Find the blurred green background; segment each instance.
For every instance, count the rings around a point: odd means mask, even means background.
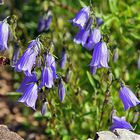
[[[70,71],[70,79],[68,83],[65,83],[66,91],[65,99],[62,103],[59,101],[57,87],[53,87],[47,95],[48,101],[48,111],[45,116],[41,116],[40,112],[41,106],[40,107],[41,101],[38,100],[36,112],[19,103],[17,105],[17,100],[20,95],[15,92],[24,76],[23,73],[18,73],[7,66],[4,69],[12,74],[12,88],[10,92],[5,93],[4,97],[0,97],[1,99],[6,98],[7,103],[10,107],[10,111],[5,118],[1,117],[0,123],[7,125],[13,130],[20,134],[24,139],[48,139],[55,140],[59,139],[66,140],[77,139],[83,140],[89,138],[94,138],[96,131],[108,130],[111,125],[111,113],[114,108],[117,112],[117,116],[126,116],[126,120],[132,124],[135,128],[134,132],[140,133],[140,122],[139,113],[140,109],[139,106],[132,108],[124,113],[123,105],[119,97],[120,82],[115,82],[110,88],[110,92],[106,102],[104,103],[107,88],[109,84],[109,74],[107,69],[99,69],[96,74],[97,75],[92,76],[89,71],[89,64],[93,55],[81,46],[74,43],[73,38],[79,29],[75,27],[68,21],[75,16],[75,12],[80,10],[85,5],[89,6],[92,2],[95,11],[95,15],[103,19],[104,23],[100,28],[101,31],[109,36],[109,42],[108,47],[110,50],[110,59],[109,63],[110,69],[113,75],[113,79],[117,78],[122,80],[131,88],[140,100],[140,70],[138,70],[137,65],[138,58],[140,54],[140,1],[138,0],[69,0],[10,0],[5,0],[5,4],[0,6],[0,19],[3,20],[6,16],[11,16],[17,20],[13,25],[13,31],[20,43],[20,47],[22,48],[21,55],[26,48],[30,40],[32,40],[38,36],[37,28],[39,19],[48,8],[52,11],[53,17],[50,29],[45,35],[49,35],[54,43],[54,53],[59,59],[60,52],[64,45],[64,40],[67,51],[68,58],[65,70],[61,70],[58,64],[57,71],[63,75],[67,74],[68,68]],[[116,63],[113,62],[113,53],[117,48],[119,57]],[[23,118],[13,121],[9,117],[13,115]],[[13,43],[9,42],[9,47],[13,48]],[[9,57],[11,58],[12,54],[9,50]]]

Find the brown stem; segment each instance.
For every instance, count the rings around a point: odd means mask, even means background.
[[[104,109],[106,104],[108,103],[110,95],[110,88],[113,82],[112,82],[108,85],[105,96],[102,107],[101,112],[101,114],[99,122],[99,129],[101,127],[101,123],[104,115]]]
[[[51,0],[51,2],[52,2],[58,6],[71,12],[75,14],[75,13],[79,12],[77,10],[71,7],[59,2],[60,1],[55,0]]]

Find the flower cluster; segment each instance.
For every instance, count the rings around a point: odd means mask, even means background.
[[[37,66],[37,60],[39,56],[41,53],[42,44],[39,39],[40,38],[36,38],[36,39],[31,41],[29,45],[23,54],[19,59],[15,65],[15,70],[19,72],[23,71],[25,75],[25,77],[18,90],[17,91],[17,92],[21,92],[23,93],[19,100],[17,101],[24,103],[26,106],[31,107],[34,109],[35,109],[35,105],[38,97],[38,94],[43,88],[44,87],[48,89],[52,88],[54,85],[54,80],[59,79],[56,72],[56,64],[55,59],[52,54],[51,54],[48,52],[44,52],[43,55],[43,61],[41,67],[42,71],[39,79],[37,79],[37,74],[36,76],[35,70]],[[65,89],[63,81],[62,82],[62,78],[59,83],[58,81],[58,94],[60,98],[60,101],[63,101],[65,96]],[[45,111],[43,110],[47,110],[45,108],[46,102],[43,102],[42,110],[43,114],[42,112],[43,115]]]
[[[55,86],[55,83],[58,83],[58,94],[61,102],[62,100],[63,102],[65,95],[65,89],[63,80],[60,75],[58,78],[56,71],[56,64],[54,56],[47,50],[41,42],[40,36],[30,42],[28,46],[24,52],[19,59],[20,49],[19,45],[15,40],[14,43],[15,45],[13,49],[12,62],[11,64],[14,69],[18,72],[24,72],[25,77],[20,86],[17,90],[17,92],[21,92],[22,94],[18,101],[23,103],[27,106],[32,108],[35,110],[36,103],[38,96],[38,94],[42,92],[44,93],[46,89],[49,89]],[[10,30],[9,25],[7,22],[7,17],[6,19],[0,22],[0,51],[4,51],[8,48],[9,28]],[[50,11],[47,11],[49,12],[45,15],[43,17],[39,22],[38,27],[39,32],[46,31],[49,29],[51,21],[52,21],[52,15]],[[61,55],[60,64],[60,68],[64,69],[66,61],[66,54],[64,48]],[[47,101],[43,102],[42,111],[44,115],[45,106]],[[46,95],[42,94],[44,95],[44,100],[46,97]],[[54,82],[55,80],[59,82]]]
[[[93,28],[92,26],[93,22],[93,17],[91,13],[90,12],[90,8],[88,7],[84,7],[84,8],[80,10],[72,20],[69,21],[72,22],[74,26],[78,26],[79,27],[79,31],[78,32],[74,38],[74,42],[81,45],[88,50],[91,51],[93,50],[92,61],[91,59],[90,68],[91,74],[95,74],[97,69],[102,67],[106,68],[109,68],[108,64],[109,56],[108,49],[106,44],[103,40],[103,38],[100,32],[99,27],[99,26],[103,24],[103,22],[100,18],[96,18],[96,27]],[[140,102],[132,91],[127,87],[123,84],[121,84],[121,87],[119,92],[120,98],[121,99],[124,106],[124,110],[126,111],[127,110],[131,107],[133,107],[139,104],[140,104]],[[110,129],[112,131],[118,128],[133,130],[132,126],[123,119],[125,118],[120,118],[116,116],[114,116],[113,119],[113,124]],[[117,50],[115,50],[114,61],[115,63],[118,58],[118,54]]]
[[[90,65],[91,73],[94,74],[95,74],[97,69],[100,68],[104,67],[105,68],[109,68],[108,63],[108,57],[109,55],[106,43],[104,42],[101,34],[99,28],[103,23],[103,21],[99,18],[97,16],[96,21],[96,27],[93,28],[92,23],[93,25],[93,17],[91,13],[90,15],[90,8],[88,7],[86,7],[84,8],[78,12],[74,19],[70,20],[73,24],[74,26],[78,26],[79,28],[79,30],[74,39],[74,42],[78,44],[82,44],[83,47],[90,51],[93,51],[92,59]]]

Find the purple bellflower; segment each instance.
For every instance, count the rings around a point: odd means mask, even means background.
[[[119,57],[118,52],[118,48],[115,48],[113,55],[113,61],[116,63]]]
[[[47,31],[50,27],[50,25],[52,21],[52,15],[50,10],[47,14],[48,15],[43,16],[45,17],[40,18],[39,22],[38,23],[38,32]]]
[[[77,26],[81,28],[83,28],[87,22],[89,18],[90,12],[90,8],[89,7],[85,7],[82,9],[76,14],[75,18],[74,18],[71,20],[69,21],[73,23],[73,25]]]
[[[3,50],[8,49],[7,42],[8,44],[9,30],[9,25],[5,22],[7,21],[1,21],[0,24],[0,51],[5,51]]]
[[[114,131],[116,129],[122,129],[133,130],[133,128],[130,123],[128,123],[125,119],[125,117],[122,117],[120,118],[116,116],[113,116],[112,120],[113,122],[112,126],[110,127],[110,131]]]
[[[65,68],[67,57],[65,48],[63,48],[61,53],[60,60],[60,66],[63,70]]]
[[[95,75],[97,68],[106,67],[104,68],[109,68],[108,63],[108,50],[105,42],[100,42],[95,45],[92,57],[92,61],[91,61],[90,65],[92,73],[93,75],[94,73]]]
[[[37,79],[35,73],[33,73],[32,76],[25,76],[25,77],[18,90],[17,91],[17,92],[21,92],[23,93],[21,97],[19,98],[18,102],[21,102],[25,104],[26,106],[31,107],[35,110],[35,105],[38,95],[38,87],[36,81],[37,83]]]
[[[64,100],[65,96],[65,89],[64,84],[62,79],[60,79],[58,85],[58,92],[59,98],[61,102]]]
[[[35,82],[37,82],[36,74],[34,73],[33,72],[31,76],[25,76],[25,77],[20,86],[17,90],[17,92],[22,92],[23,93],[30,83]]]
[[[42,72],[41,81],[40,88],[42,88],[44,86],[48,88],[52,88],[52,87],[54,84],[53,80],[57,78],[56,73],[56,66],[54,57],[50,54],[48,54],[44,56],[45,58],[45,65]]]
[[[43,101],[41,112],[42,115],[44,116],[48,110],[48,102],[47,101]]]
[[[101,34],[99,29],[96,28],[92,30],[90,35],[87,40],[86,44],[84,46],[88,51],[89,49],[89,51],[93,49],[96,43],[97,44],[101,39]]]
[[[15,65],[17,62],[19,56],[20,50],[20,48],[18,44],[15,44],[13,51],[12,62],[12,67],[15,67]]]
[[[90,17],[85,25],[86,26],[82,29],[80,29],[76,36],[75,35],[74,42],[78,44],[82,44],[84,46],[86,44],[90,31],[91,26],[93,22],[93,18],[91,17]]]
[[[38,23],[38,32],[42,32],[44,30],[45,26],[45,22],[43,18],[40,18],[39,22]]]
[[[84,29],[80,29],[78,33],[76,35],[74,39],[74,41],[75,43],[84,45],[87,41],[89,34],[90,30],[87,30],[83,28]]]
[[[50,25],[52,21],[52,15],[49,15],[48,19],[46,20],[45,21],[45,29],[43,29],[47,31],[50,27]]]
[[[96,22],[98,27],[102,25],[104,23],[102,19],[97,17],[96,18]]]
[[[123,85],[122,84],[119,92],[120,98],[122,100],[124,107],[125,111],[129,109],[129,108],[138,105],[136,104],[140,104],[140,102],[132,91],[127,87]]]
[[[38,87],[36,83],[32,82],[33,83],[28,84],[26,88],[23,93],[23,95],[19,98],[18,102],[20,102],[24,103],[27,107],[32,107],[35,111],[35,106],[38,95]]]
[[[36,58],[38,55],[40,51],[40,46],[41,44],[39,40],[37,38],[36,40],[32,40],[28,47],[25,51],[24,53],[20,58],[15,66],[15,69],[19,72],[24,71],[25,75],[30,76],[32,75],[31,72],[32,69],[35,64],[36,60]]]

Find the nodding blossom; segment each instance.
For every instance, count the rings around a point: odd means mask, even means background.
[[[46,31],[49,30],[52,20],[52,15],[51,11],[47,11],[49,12],[42,17],[40,19],[38,23],[38,32]]]
[[[85,28],[84,27],[87,22],[89,18],[90,12],[90,8],[88,7],[84,7],[84,8],[80,10],[72,20],[69,21],[73,23],[73,25],[77,26],[81,28]]]
[[[7,22],[5,21],[0,21],[0,51],[4,51],[4,50],[8,49],[8,45],[6,44],[8,44],[9,32],[9,26]]]
[[[55,80],[57,76],[56,75],[56,66],[54,57],[50,54],[46,54],[48,55],[44,55],[45,65],[42,71],[41,82],[40,87],[43,87],[44,86],[48,88],[52,88],[52,87],[54,84],[54,78]]]
[[[91,51],[98,42],[100,42],[101,38],[102,37],[99,29],[98,28],[94,28],[96,29],[91,30],[91,32],[88,38],[86,44],[85,42],[84,46],[87,50]]]
[[[100,68],[104,67],[105,68],[109,68],[108,63],[108,50],[105,42],[100,42],[95,45],[93,53],[92,58],[90,65],[92,73],[95,74],[97,69]]]
[[[31,76],[32,75],[31,71],[32,71],[34,64],[35,66],[36,60],[36,59],[38,55],[40,52],[40,48],[41,44],[39,40],[37,38],[36,40],[32,40],[28,47],[25,51],[24,53],[20,58],[15,66],[15,70],[17,70],[19,72],[24,71],[24,72],[27,76]]]
[[[96,22],[98,27],[102,25],[104,23],[102,19],[97,17],[96,18]]]
[[[127,87],[123,85],[122,84],[119,92],[120,98],[121,99],[124,106],[124,109],[125,111],[132,107],[137,106],[135,105],[140,104],[140,102],[133,92]]]
[[[19,98],[18,102],[24,103],[27,107],[30,107],[34,109],[35,111],[35,105],[37,100],[38,94],[38,88],[36,76],[34,73],[31,77],[25,77],[25,78],[22,83],[19,89],[18,90],[18,91],[23,93],[21,97]]]
[[[61,53],[60,60],[60,65],[61,69],[64,69],[66,64],[67,57],[66,53],[66,49],[64,48],[63,48]]]
[[[60,79],[58,85],[58,93],[60,101],[63,101],[65,97],[65,90],[64,83],[62,79]]]
[[[28,84],[32,83],[33,82],[37,82],[36,74],[34,73],[33,72],[31,76],[26,76],[25,74],[25,77],[22,82],[20,86],[17,90],[17,92],[22,92],[23,93],[28,86]]]
[[[133,130],[133,128],[130,123],[128,123],[125,119],[125,117],[120,117],[122,118],[115,116],[113,116],[112,119],[113,124],[112,125],[110,128],[111,131],[114,131],[116,129],[122,129]]]

